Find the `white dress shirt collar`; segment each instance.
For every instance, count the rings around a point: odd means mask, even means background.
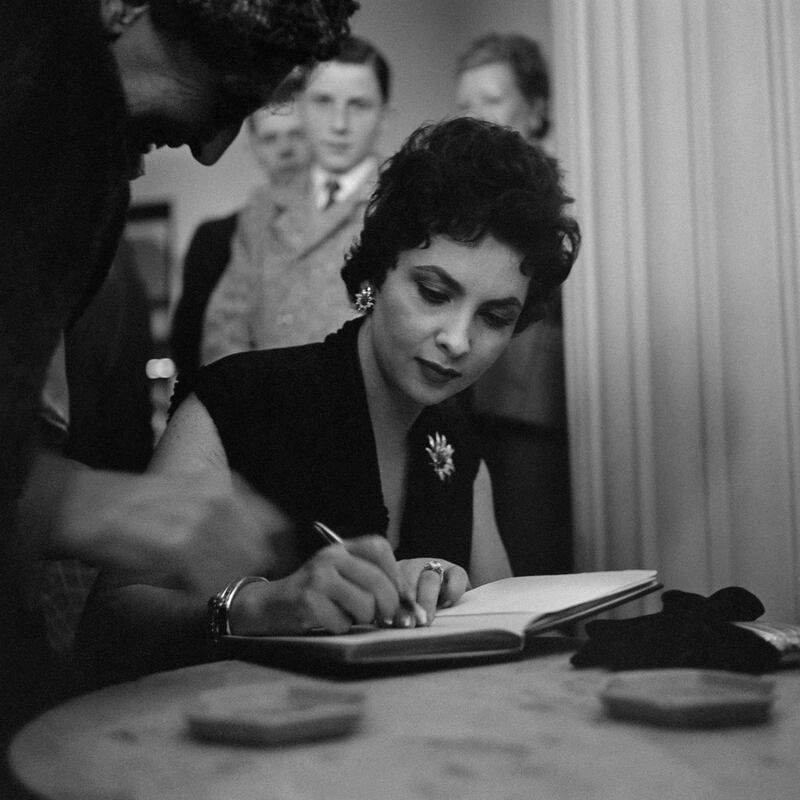
[[[338,182],[339,186],[335,201],[337,203],[345,200],[352,196],[374,168],[376,161],[375,156],[370,156],[345,173],[338,174],[330,173],[317,164],[312,165],[311,172],[312,187],[317,208],[324,208],[327,202],[328,196],[326,185],[330,179],[334,179]]]

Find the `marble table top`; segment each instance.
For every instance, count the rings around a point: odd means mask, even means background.
[[[85,798],[92,800],[360,800],[447,800],[476,798],[566,800],[593,798],[629,800],[783,800],[800,796],[800,670],[786,670],[767,677],[776,683],[776,699],[770,719],[762,724],[703,730],[660,727],[608,718],[598,695],[612,674],[599,669],[575,670],[569,663],[569,651],[534,653],[512,661],[379,677],[327,680],[237,661],[223,661],[155,675],[81,696],[43,714],[17,734],[9,750],[10,767],[28,788],[48,799]],[[341,738],[264,747],[211,743],[195,740],[187,731],[185,713],[200,693],[240,686],[255,696],[277,682],[362,690],[366,698],[365,715],[359,730]]]

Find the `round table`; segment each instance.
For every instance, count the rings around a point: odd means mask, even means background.
[[[569,665],[569,653],[557,652],[507,662],[366,679],[327,681],[238,661],[222,661],[159,674],[78,697],[40,716],[17,734],[9,750],[10,766],[25,786],[45,798],[99,800],[388,800],[541,799],[691,800],[787,800],[800,792],[800,671],[777,673],[777,701],[770,721],[762,725],[714,730],[664,729],[606,718],[597,695],[610,676],[602,670],[576,670]],[[268,747],[207,743],[190,737],[184,714],[200,697],[239,687],[254,698],[276,683],[346,687],[366,693],[366,711],[360,730],[346,737]]]

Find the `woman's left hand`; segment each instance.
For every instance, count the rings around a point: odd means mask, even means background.
[[[436,615],[436,609],[450,606],[458,600],[469,586],[469,579],[466,571],[461,567],[445,560],[426,558],[417,558],[399,561],[398,563],[408,585],[416,588],[416,599],[426,612],[429,625]],[[440,565],[441,571],[434,566]]]

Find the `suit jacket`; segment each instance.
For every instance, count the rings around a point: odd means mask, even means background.
[[[303,172],[287,187],[258,189],[241,214],[232,245],[231,262],[212,295],[206,313],[202,351],[203,364],[235,352],[300,345],[319,340],[340,327],[353,313],[340,273],[345,254],[361,230],[364,212],[377,177],[377,165],[351,196],[323,211],[315,206],[309,171]]]
[[[238,211],[226,217],[205,221],[197,228],[184,259],[182,292],[173,317],[170,339],[170,352],[180,371],[197,368],[200,363],[200,350],[205,312],[211,295],[230,260],[232,239],[237,225]]]
[[[83,314],[67,333],[65,339],[66,374],[69,391],[69,430],[65,450],[67,456],[95,468],[143,472],[152,456],[154,440],[152,422],[151,382],[146,373],[146,363],[153,354],[153,342],[150,327],[150,310],[147,290],[139,271],[132,246],[123,240],[105,282]]]

